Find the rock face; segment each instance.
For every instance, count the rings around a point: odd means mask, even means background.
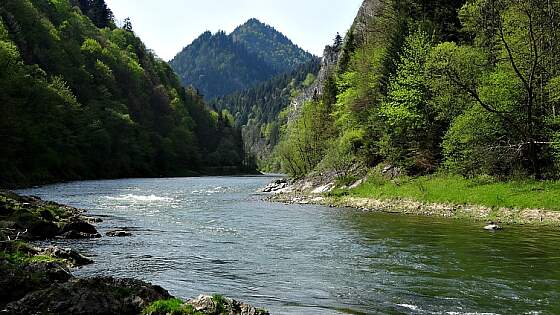
[[[151,285],[142,281],[130,279],[98,278],[77,279],[54,285],[46,289],[29,294],[19,301],[8,304],[6,310],[8,314],[74,314],[78,315],[111,314],[136,315],[140,313],[144,307],[157,300],[170,298],[171,296],[167,291],[158,286]]]
[[[324,84],[327,79],[335,70],[343,54],[343,50],[330,46],[326,46],[323,55],[321,63],[321,68],[315,81],[312,85],[300,93],[292,102],[291,107],[295,110],[292,110],[292,115],[289,119],[293,119],[298,116],[301,108],[304,103],[320,96],[323,92]],[[364,42],[368,32],[368,25],[371,25],[372,20],[376,18],[383,10],[384,2],[380,0],[364,0],[359,10],[350,30],[353,41],[353,45],[358,45]],[[344,41],[344,45],[348,44],[349,37],[347,35]]]
[[[300,110],[305,102],[309,101],[322,95],[325,82],[335,69],[338,62],[339,54],[340,50],[327,45],[325,48],[321,62],[321,67],[314,83],[304,90],[292,100],[291,107],[293,108],[290,119],[293,119],[299,115]]]
[[[193,306],[196,310],[205,314],[217,314],[240,315],[269,315],[268,311],[256,308],[250,305],[242,303],[233,299],[215,296],[209,296],[201,295],[197,298],[186,302]]]
[[[368,30],[368,26],[371,25],[372,20],[382,12],[384,4],[384,1],[378,0],[364,0],[361,6],[353,23],[351,30],[353,36],[357,44],[363,43],[367,35]]]

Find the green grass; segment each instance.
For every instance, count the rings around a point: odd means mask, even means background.
[[[16,251],[18,252],[8,252],[0,251],[0,259],[4,259],[10,262],[17,264],[43,263],[56,262],[60,262],[61,264],[64,260],[45,255],[31,255],[27,253]]]
[[[203,315],[203,313],[195,310],[191,305],[185,304],[179,299],[174,298],[172,299],[155,301],[143,310],[142,314],[145,315]]]
[[[383,200],[407,198],[430,203],[445,203],[481,205],[495,208],[500,207],[523,209],[537,209],[560,210],[560,181],[537,181],[529,180],[500,182],[486,176],[473,179],[465,179],[460,176],[434,176],[414,178],[401,178],[394,181],[389,181],[379,176],[372,176],[362,185],[352,190],[340,190],[333,192],[333,195],[345,195],[379,199]]]
[[[12,242],[3,241],[0,251],[0,259],[3,259],[15,264],[19,265],[23,264],[40,263],[48,263],[53,262],[64,263],[64,259],[56,258],[46,255],[34,255],[34,251],[29,244],[23,241],[10,241]]]

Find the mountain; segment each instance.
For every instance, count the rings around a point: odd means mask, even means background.
[[[299,65],[303,64],[315,58],[313,55],[305,51],[296,45],[283,34],[272,27],[253,18],[249,20],[244,24],[236,28],[230,35],[234,42],[241,43],[246,46],[248,51],[256,55],[268,64],[278,72],[285,72],[293,69]]]
[[[233,127],[233,121],[221,113],[211,112],[196,91],[182,88],[178,78],[168,64],[154,55],[134,33],[129,22],[120,28],[115,25],[111,12],[103,0],[3,0],[0,5],[0,142],[0,187],[79,179],[148,176],[175,176],[242,169],[245,156],[240,130]]]
[[[291,70],[298,65],[308,62],[315,57],[295,45],[285,36],[273,28],[255,19],[251,19],[227,36],[223,31],[212,35],[209,31],[204,33],[174,57],[169,63],[180,78],[182,83],[186,86],[193,85],[207,100],[220,96],[226,95],[247,89],[274,76]]]
[[[201,92],[207,100],[219,96],[229,94],[235,91],[242,90],[268,79],[277,73],[274,69],[256,55],[248,51],[245,46],[234,41],[232,37],[220,32],[213,34],[205,32],[179,54],[170,62],[171,66],[180,77],[185,86],[191,85]]]

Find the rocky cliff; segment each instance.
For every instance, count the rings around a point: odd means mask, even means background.
[[[383,0],[364,0],[350,29],[344,39],[342,47],[335,47],[326,45],[322,58],[321,68],[315,82],[293,99],[291,106],[295,110],[292,110],[292,118],[297,116],[302,105],[306,102],[322,95],[325,81],[335,70],[345,55],[351,53],[352,49],[349,47],[355,47],[360,45],[365,40],[368,30],[368,26],[381,12],[385,4]]]

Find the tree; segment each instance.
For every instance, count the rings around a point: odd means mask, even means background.
[[[90,8],[87,13],[88,16],[98,28],[104,28],[110,26],[113,21],[114,17],[113,13],[108,7],[104,0],[90,0]]]
[[[508,153],[511,148],[520,156],[519,160],[527,171],[538,178],[542,177],[543,168],[551,163],[548,152],[554,143],[551,139],[550,129],[537,127],[547,124],[548,118],[554,111],[554,106],[545,89],[549,81],[555,77],[560,69],[557,62],[559,47],[555,27],[560,21],[555,13],[559,8],[558,1],[534,0],[480,0],[467,3],[461,11],[461,17],[466,29],[474,34],[476,47],[470,48],[447,43],[440,45],[434,58],[435,72],[449,80],[462,91],[471,97],[476,104],[491,114],[496,120],[503,121],[509,130],[508,135],[498,143],[491,145]]]
[[[122,28],[126,31],[131,32],[133,32],[133,29],[132,24],[130,18],[126,17],[123,23],[123,24]]]
[[[342,48],[343,40],[340,34],[337,31],[337,34],[335,38],[333,46],[334,50],[338,52]]]
[[[381,120],[384,125],[383,136],[380,145],[382,153],[389,162],[402,167],[414,173],[435,171],[439,154],[439,143],[438,132],[441,127],[437,119],[437,113],[430,103],[431,93],[428,81],[425,74],[425,65],[432,48],[432,42],[429,36],[421,31],[416,31],[407,37],[397,68],[397,73],[390,81],[388,94],[380,109]]]

